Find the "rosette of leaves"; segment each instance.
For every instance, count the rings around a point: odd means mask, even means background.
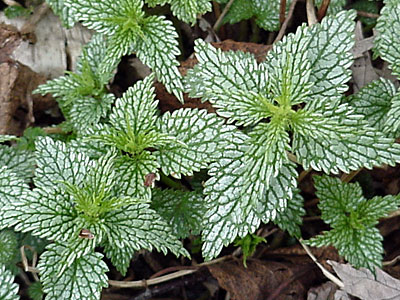
[[[82,50],[81,56],[77,63],[77,68],[76,72],[69,72],[64,76],[48,81],[44,84],[40,85],[34,92],[44,95],[50,93],[55,97],[64,116],[67,121],[67,127],[71,127],[76,130],[80,130],[92,124],[98,123],[100,119],[105,118],[109,112],[112,104],[116,98],[112,94],[108,93],[106,86],[112,77],[113,71],[117,66],[118,61],[114,61],[114,64],[107,65],[107,69],[100,69],[99,67],[102,63],[105,57],[105,53],[107,44],[104,37],[100,34],[92,37],[92,39]]]
[[[375,46],[373,50],[375,58],[378,56],[389,63],[389,67],[394,75],[400,78],[400,6],[400,2],[396,0],[384,0],[385,5],[380,12],[380,16],[377,21],[376,29],[378,33],[377,37],[374,42]]]
[[[123,183],[114,168],[116,153],[110,152],[96,161],[90,159],[84,154],[59,141],[54,141],[48,137],[37,139],[36,145],[37,167],[34,179],[35,188],[31,190],[23,181],[4,168],[0,174],[0,196],[1,202],[0,229],[13,226],[16,231],[30,232],[34,235],[53,241],[40,256],[38,267],[46,299],[100,299],[101,288],[108,286],[106,273],[109,269],[102,260],[103,254],[96,252],[95,247],[99,246],[103,248],[106,255],[121,273],[125,274],[134,252],[140,249],[156,249],[165,253],[169,251],[177,255],[189,255],[180,242],[172,233],[170,226],[151,208],[148,201],[128,196],[122,187]]]
[[[375,267],[381,267],[383,249],[382,242],[383,238],[376,227],[379,218],[386,216],[390,212],[396,210],[400,202],[400,197],[390,195],[383,197],[377,196],[368,200],[363,197],[362,190],[358,183],[343,183],[337,178],[333,178],[326,176],[314,176],[316,190],[316,194],[320,201],[318,206],[321,211],[321,217],[332,229],[324,232],[320,235],[306,241],[307,244],[318,247],[331,245],[338,249],[339,253],[356,268],[363,267],[368,268],[371,272],[375,273]]]
[[[124,0],[116,2],[113,0],[95,1],[85,0],[64,0],[64,5],[74,11],[74,17],[87,27],[100,33],[106,35],[108,42],[105,58],[99,67],[100,70],[107,70],[109,65],[114,65],[122,56],[134,53],[142,62],[150,67],[155,73],[158,80],[164,84],[168,92],[171,92],[183,103],[183,90],[182,77],[178,70],[179,63],[175,57],[180,54],[177,40],[178,36],[173,26],[171,21],[165,19],[165,16],[147,16],[143,10],[144,0]]]
[[[162,116],[158,116],[157,103],[154,92],[153,81],[154,77],[151,75],[138,82],[124,93],[121,98],[117,99],[110,115],[109,122],[88,130],[85,140],[89,143],[93,141],[92,148],[97,149],[99,153],[108,149],[116,149],[118,153],[116,167],[118,175],[125,184],[127,194],[146,199],[150,199],[153,182],[159,178],[159,169],[165,174],[179,179],[182,175],[189,176],[203,168],[207,168],[210,162],[214,160],[215,155],[224,150],[225,136],[230,134],[233,127],[224,125],[224,121],[215,114],[209,114],[205,110],[189,109],[180,109],[171,113],[167,112]]]
[[[254,17],[257,25],[265,30],[270,31],[275,31],[279,30],[280,26],[279,18],[280,14],[280,0],[235,0],[232,4],[224,18],[223,21],[225,23],[235,24],[243,20],[246,20]],[[228,2],[228,0],[219,1],[217,2],[224,3]],[[291,1],[287,1],[287,10],[289,6]]]
[[[259,223],[274,220],[281,226],[288,225],[296,226],[295,220],[301,221],[301,198],[296,191],[297,172],[294,163],[288,158],[294,153],[296,162],[306,169],[310,168],[327,173],[349,172],[363,167],[371,168],[375,165],[388,164],[393,165],[400,160],[400,147],[392,138],[388,138],[380,131],[372,126],[348,104],[341,103],[342,95],[348,88],[346,84],[351,76],[352,55],[350,51],[354,42],[354,11],[343,11],[334,16],[324,18],[322,22],[311,27],[301,26],[295,34],[290,34],[274,45],[263,63],[258,64],[252,55],[241,52],[223,52],[200,40],[196,41],[195,52],[199,62],[188,74],[186,86],[191,96],[210,101],[220,115],[228,119],[230,123],[246,127],[247,135],[239,134],[228,143],[229,145],[216,163],[212,165],[209,173],[212,177],[206,182],[205,191],[208,210],[205,216],[203,235],[203,252],[206,258],[216,257],[224,245],[231,243],[237,236],[242,237],[255,231]],[[299,230],[291,229],[298,234]]]
[[[164,5],[168,3],[174,16],[180,20],[184,22],[189,23],[193,26],[196,22],[198,15],[201,15],[212,10],[212,6],[210,0],[151,0],[145,0],[146,4],[147,4],[151,7],[158,5]]]

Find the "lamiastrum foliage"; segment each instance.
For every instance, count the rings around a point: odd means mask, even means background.
[[[368,200],[363,197],[362,190],[358,183],[343,183],[339,179],[326,176],[314,176],[315,186],[317,190],[316,194],[320,201],[318,205],[321,211],[321,218],[330,225],[331,230],[325,232],[321,235],[314,237],[306,242],[310,245],[319,247],[324,246],[331,245],[338,249],[340,255],[341,255],[355,267],[364,267],[369,269],[375,274],[375,267],[381,267],[383,249],[382,242],[383,238],[376,227],[379,218],[386,216],[390,212],[396,210],[400,202],[400,197],[390,195],[383,197],[377,196]]]
[[[170,20],[166,20],[165,16],[147,16],[143,10],[144,0],[123,0],[118,2],[111,0],[100,1],[86,0],[82,1],[72,0],[63,0],[63,6],[67,8],[74,14],[74,18],[90,29],[102,34],[106,37],[108,42],[103,61],[98,68],[107,74],[106,70],[123,56],[133,53],[145,64],[150,67],[169,92],[173,92],[178,99],[183,102],[183,90],[182,77],[178,70],[179,63],[175,57],[180,54],[177,40],[178,36]],[[155,5],[157,1],[149,1]],[[179,12],[180,17],[186,18]]]
[[[179,179],[181,175],[190,176],[195,172],[207,167],[214,159],[218,152],[221,152],[227,142],[225,137],[230,135],[233,127],[224,125],[224,121],[213,114],[209,114],[204,110],[180,109],[172,113],[167,112],[162,116],[157,115],[157,101],[155,97],[154,89],[152,85],[154,77],[150,75],[142,81],[137,82],[134,86],[129,88],[115,103],[107,123],[96,126],[83,135],[83,139],[89,142],[93,142],[92,149],[97,149],[98,154],[107,149],[117,149],[118,155],[116,162],[116,172],[123,182],[124,188],[128,193],[141,198],[150,199],[153,182],[158,179],[160,170],[166,175],[170,175]]]
[[[28,131],[21,139],[7,134],[0,138],[0,174],[0,299],[18,299],[12,271],[15,266],[15,249],[20,242],[16,237],[27,234],[26,244],[38,244],[40,282],[31,286],[29,293],[33,298],[58,299],[101,299],[101,289],[108,286],[106,258],[124,276],[135,252],[144,249],[189,256],[180,239],[193,235],[201,235],[204,259],[216,258],[223,247],[235,241],[244,249],[244,260],[262,239],[253,234],[261,223],[273,222],[294,237],[301,238],[300,226],[304,214],[303,199],[297,186],[299,166],[332,175],[385,164],[392,165],[400,161],[400,146],[395,142],[400,126],[400,97],[395,85],[386,79],[380,79],[365,86],[357,94],[345,97],[351,75],[353,37],[355,11],[343,11],[326,16],[321,23],[308,27],[304,25],[275,44],[263,63],[257,63],[253,55],[237,51],[224,52],[201,40],[195,41],[195,52],[198,62],[183,81],[176,57],[180,54],[176,30],[165,16],[150,15],[144,6],[169,5],[174,17],[194,25],[198,16],[211,10],[210,0],[103,0],[46,0],[68,27],[79,21],[97,33],[83,49],[76,71],[48,82],[37,89],[40,94],[51,93],[57,100],[66,121],[61,128],[74,133],[67,137],[60,135],[49,137],[44,132]],[[311,246],[333,245],[353,266],[372,268],[380,265],[382,258],[382,238],[375,226],[380,218],[399,206],[399,196],[364,198],[359,184],[346,184],[325,175],[314,179],[323,219],[332,229],[307,241]],[[377,27],[379,35],[375,42],[375,53],[388,63],[394,75],[399,76],[399,4],[397,0],[386,0]],[[234,22],[255,16],[258,25],[268,30],[278,29],[279,1],[235,0],[225,21]],[[108,84],[122,56],[134,53],[155,72],[130,87],[118,99],[108,92]],[[184,89],[192,96],[211,102],[217,114],[204,110],[184,108],[162,114],[158,111],[153,84],[155,77],[182,101]]]
[[[99,34],[94,36],[90,42],[83,48],[81,56],[77,63],[77,68],[76,72],[69,72],[64,76],[48,81],[44,84],[40,86],[34,91],[43,95],[50,93],[56,98],[60,108],[67,122],[66,127],[71,127],[76,130],[80,130],[96,123],[107,116],[115,99],[113,94],[108,93],[106,86],[112,77],[112,72],[117,66],[118,60],[114,61],[114,64],[108,65],[106,69],[99,69],[105,59],[107,43],[103,35]]]
[[[301,26],[295,34],[289,34],[268,53],[265,62],[258,64],[252,55],[240,52],[223,52],[200,40],[196,41],[195,52],[199,63],[188,74],[186,86],[191,96],[210,101],[217,110],[217,114],[227,118],[229,123],[249,127],[246,134],[240,133],[230,141],[230,145],[210,170],[211,179],[206,182],[205,189],[208,210],[204,221],[203,240],[203,255],[209,259],[218,255],[224,245],[231,243],[238,236],[243,237],[257,228],[260,222],[281,221],[286,208],[294,205],[288,203],[301,203],[301,198],[296,189],[297,172],[294,163],[289,159],[288,152],[295,154],[297,162],[306,169],[310,168],[327,173],[349,172],[363,167],[371,169],[374,165],[388,164],[393,165],[400,160],[400,148],[393,138],[388,138],[379,130],[371,125],[348,104],[341,102],[342,95],[347,89],[346,81],[350,80],[352,59],[351,51],[353,40],[355,11],[343,11],[334,16],[326,17],[322,22],[309,28]],[[301,205],[297,205],[296,216],[303,213]],[[292,221],[291,226],[297,225]]]
[[[111,152],[96,161],[91,160],[84,154],[67,147],[65,144],[46,137],[38,139],[36,146],[38,158],[36,162],[37,166],[34,182],[35,187],[31,192],[26,184],[5,170],[1,173],[3,183],[11,183],[9,189],[13,188],[2,201],[2,218],[0,228],[12,226],[18,231],[29,231],[38,236],[53,241],[42,255],[38,265],[44,292],[48,294],[48,299],[70,299],[74,298],[99,299],[101,288],[107,286],[107,278],[105,273],[109,270],[102,260],[103,255],[94,250],[96,246],[102,246],[107,256],[121,273],[125,273],[134,252],[140,249],[157,249],[165,253],[169,250],[177,255],[189,255],[173,235],[169,226],[150,206],[149,202],[144,199],[134,198],[119,187],[123,184],[113,168],[116,154]]]

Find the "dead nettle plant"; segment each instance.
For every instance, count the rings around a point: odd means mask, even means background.
[[[60,127],[73,133],[66,137],[61,135],[47,136],[41,132],[30,131],[25,137],[2,136],[1,141],[15,146],[0,145],[0,235],[0,294],[9,299],[18,299],[18,287],[13,281],[16,273],[14,254],[22,237],[29,236],[30,243],[42,246],[37,267],[40,283],[32,287],[32,295],[45,295],[46,299],[100,299],[101,289],[108,286],[108,267],[103,260],[104,254],[123,276],[126,272],[134,253],[142,248],[191,257],[180,240],[191,235],[200,235],[202,243],[202,253],[206,261],[218,257],[223,247],[233,242],[254,250],[254,233],[262,223],[273,222],[294,237],[301,238],[300,226],[304,215],[303,199],[297,185],[299,167],[324,173],[314,178],[322,218],[332,229],[305,242],[313,246],[333,245],[353,266],[373,269],[382,262],[382,237],[376,227],[379,218],[398,208],[400,197],[391,195],[366,199],[359,184],[341,182],[335,175],[386,164],[393,166],[400,161],[400,146],[395,142],[400,124],[399,111],[400,95],[391,81],[381,79],[366,86],[356,94],[346,97],[351,71],[355,12],[343,10],[310,27],[303,25],[274,45],[263,63],[257,63],[253,55],[237,51],[223,52],[200,39],[195,42],[195,54],[199,62],[184,79],[177,70],[179,49],[175,29],[164,16],[147,15],[143,9],[144,2],[150,6],[169,4],[174,16],[194,25],[197,15],[211,10],[210,1],[144,1],[139,0],[105,1],[48,0],[50,4],[69,27],[77,21],[98,32],[84,48],[76,71],[41,85],[35,92],[43,94],[51,93],[57,100],[66,120]],[[388,62],[395,76],[400,76],[400,3],[387,1],[376,26],[379,32],[374,53]],[[154,73],[132,86],[118,99],[106,88],[121,57],[134,52]],[[211,103],[216,110],[216,114],[196,109],[182,109],[160,115],[152,83],[156,78],[181,100],[184,91]],[[209,170],[204,186],[193,181],[192,187],[183,189],[179,181],[184,176],[197,176],[201,170]],[[173,188],[156,188],[156,182],[161,179]],[[251,15],[256,14],[258,1],[251,1]],[[225,22],[232,22],[237,6]],[[257,19],[259,24],[264,16],[259,13]]]

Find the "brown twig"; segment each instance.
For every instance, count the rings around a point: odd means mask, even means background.
[[[358,170],[353,171],[349,173],[345,173],[340,177],[342,178],[340,178],[342,182],[348,183],[360,172],[361,172],[362,169],[358,169]]]
[[[285,20],[282,25],[278,34],[274,41],[274,43],[275,43],[281,40],[284,35],[287,28],[288,24],[291,19],[292,18],[295,6],[296,6],[297,0],[293,0],[289,8],[288,14]]]
[[[308,25],[311,26],[317,23],[319,23],[318,22],[315,11],[314,1],[312,0],[306,0],[306,7],[307,17]]]
[[[371,13],[363,11],[357,11],[357,15],[362,17],[375,18],[379,18],[380,16],[379,14]]]
[[[280,25],[282,25],[285,20],[286,6],[286,0],[280,0],[280,13],[279,17]]]
[[[325,276],[341,288],[345,287],[344,286],[344,284],[342,281],[327,270],[318,262],[316,258],[312,253],[308,246],[304,244],[302,239],[299,239],[299,241],[301,245],[304,249],[308,255],[320,269]]]
[[[230,0],[226,5],[224,9],[218,18],[213,27],[213,30],[216,31],[218,30],[221,24],[224,17],[229,10],[234,1],[235,0]]]
[[[325,16],[330,3],[330,0],[323,0],[321,5],[317,13],[317,16],[319,23]]]

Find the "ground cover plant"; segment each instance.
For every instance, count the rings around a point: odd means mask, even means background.
[[[17,299],[28,296],[32,299],[99,299],[106,296],[109,286],[124,287],[123,278],[130,274],[140,255],[155,250],[166,255],[171,253],[180,259],[181,269],[198,270],[190,261],[203,259],[214,264],[218,256],[239,245],[243,259],[242,268],[253,266],[248,263],[257,248],[273,246],[286,233],[285,242],[319,247],[333,246],[337,254],[356,268],[366,268],[374,275],[384,259],[384,237],[378,226],[383,217],[395,216],[400,204],[399,190],[392,188],[393,194],[370,191],[363,180],[373,181],[374,167],[395,168],[400,161],[399,129],[400,125],[400,93],[397,86],[400,75],[400,1],[384,1],[375,27],[377,31],[373,48],[376,64],[387,64],[391,72],[390,77],[367,82],[357,93],[352,90],[357,11],[344,8],[346,3],[325,1],[317,3],[318,13],[307,11],[308,23],[295,23],[286,31],[297,1],[167,1],[139,0],[103,1],[47,0],[48,4],[68,28],[79,22],[94,32],[90,42],[83,46],[76,68],[37,87],[33,95],[53,95],[63,116],[63,122],[44,128],[28,128],[22,137],[4,134],[0,138],[0,299]],[[195,61],[183,76],[178,68],[183,40],[179,24],[187,28],[207,19],[214,20],[220,14],[216,23],[232,24],[249,19],[254,33],[280,31],[270,50],[261,61],[251,53],[235,50],[224,51],[200,37],[192,43]],[[141,78],[120,93],[112,92],[110,85],[127,55],[134,55],[152,70],[150,75]],[[192,99],[199,99],[194,107],[180,107],[172,111],[161,111],[158,106],[165,96],[155,85],[156,80],[182,105],[185,93]],[[260,234],[264,227],[281,234],[270,240]],[[317,227],[302,222],[313,216],[320,220]],[[24,278],[22,285],[27,292],[19,292],[19,278]],[[136,299],[149,299],[152,295],[139,294]],[[223,295],[207,295],[211,299],[222,299]],[[199,295],[185,295],[189,299],[200,299]]]

